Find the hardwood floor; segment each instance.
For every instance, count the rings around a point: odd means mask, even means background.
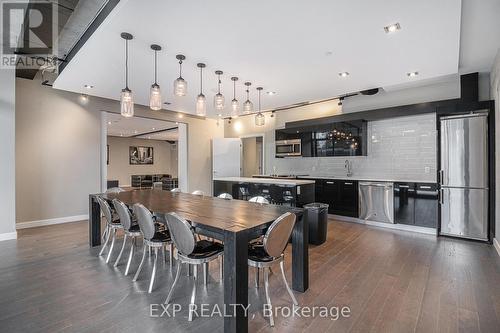
[[[271,328],[261,312],[264,290],[263,285],[258,291],[253,285],[253,271],[250,272],[249,301],[251,305],[249,327],[251,332],[470,332],[500,332],[500,259],[492,246],[478,243],[377,228],[351,223],[330,221],[328,240],[324,245],[310,248],[310,289],[304,294],[295,293],[300,306],[349,306],[351,316],[334,321],[328,318],[290,318],[276,317],[276,328]],[[174,277],[167,264],[160,266],[156,287],[152,294],[147,294],[151,261],[146,264],[139,280],[133,284],[132,278],[140,259],[140,251],[136,253],[129,277],[123,275],[128,251],[124,253],[121,265],[116,268],[104,262],[104,257],[97,257],[98,249],[88,249],[88,222],[79,222],[62,225],[19,230],[19,240],[0,242],[0,332],[7,332],[199,332],[222,332],[223,322],[221,318],[197,318],[191,323],[187,323],[187,306],[193,281],[182,274],[178,289],[174,293],[173,302],[183,305],[185,309],[175,318],[156,318],[148,316],[150,304],[163,302]],[[207,288],[199,284],[197,303],[222,304],[222,287],[218,282],[218,265],[213,263]],[[291,306],[291,302],[280,279],[278,267],[270,279],[273,306]],[[286,258],[287,275],[290,282],[290,253]],[[113,259],[118,254],[121,239],[117,244]]]

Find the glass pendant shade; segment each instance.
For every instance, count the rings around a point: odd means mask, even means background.
[[[155,110],[161,110],[162,106],[162,102],[160,86],[158,84],[154,84],[151,86],[150,93],[150,99],[149,106],[150,104],[150,109]]]
[[[133,117],[134,115],[134,106],[133,95],[131,90],[127,88],[126,88],[122,90],[121,95],[121,115],[125,117]]]
[[[265,124],[265,118],[264,114],[263,114],[259,112],[255,117],[255,125],[258,126],[264,126]]]
[[[248,114],[249,112],[250,114],[253,110],[253,104],[250,100],[246,100],[243,105],[243,111]]]
[[[236,118],[238,116],[239,108],[239,104],[237,100],[235,99],[234,98],[231,102],[231,117]]]
[[[214,107],[217,111],[221,111],[224,109],[224,105],[225,101],[224,97],[221,93],[217,93],[214,97]]]
[[[206,97],[202,94],[200,93],[197,98],[196,103],[196,114],[199,116],[206,116]]]
[[[187,81],[185,81],[181,76],[174,81],[174,95],[179,96],[185,96],[187,93]]]

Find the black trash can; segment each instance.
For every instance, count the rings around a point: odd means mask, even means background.
[[[327,233],[327,229],[328,209],[329,205],[324,203],[310,203],[303,206],[305,209],[305,213],[306,221],[308,221],[309,231],[309,243],[311,244],[318,245],[322,244],[326,241]]]

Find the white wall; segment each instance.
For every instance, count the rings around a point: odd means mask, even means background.
[[[495,126],[496,130],[495,145],[496,151],[495,158],[496,182],[495,204],[496,228],[496,238],[500,243],[500,173],[500,103],[500,50],[498,51],[495,62],[491,71],[490,77],[491,81],[491,88],[490,92],[491,98],[495,100]],[[500,255],[500,248],[499,253]]]
[[[177,150],[172,149],[172,144],[164,141],[133,138],[107,136],[107,143],[109,146],[109,163],[107,167],[107,180],[119,180],[120,186],[131,186],[131,175],[166,174],[170,174],[173,178],[177,177]],[[153,164],[149,165],[130,165],[129,160],[129,146],[144,146],[153,147]]]
[[[15,218],[15,124],[15,70],[2,68],[0,71],[0,144],[0,173],[2,180],[0,183],[0,210],[1,214],[0,223],[0,240],[12,239],[16,239]]]

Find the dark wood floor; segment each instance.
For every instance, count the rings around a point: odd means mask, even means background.
[[[307,294],[296,294],[301,305],[349,306],[352,314],[350,318],[334,321],[322,318],[294,319],[276,318],[276,327],[272,330],[260,312],[264,288],[256,289],[250,286],[251,313],[249,323],[252,332],[500,332],[500,259],[492,247],[484,244],[376,228],[350,223],[330,221],[327,244],[310,249],[311,284]],[[18,240],[0,242],[0,332],[215,332],[222,331],[223,321],[219,318],[198,318],[192,323],[187,323],[187,310],[175,319],[149,317],[149,303],[162,303],[174,278],[167,265],[161,266],[156,288],[152,294],[147,293],[151,261],[145,267],[142,279],[133,284],[131,276],[123,277],[124,265],[114,268],[96,255],[98,249],[89,249],[87,244],[88,230],[86,221],[62,225],[20,230]],[[217,263],[211,269],[211,279],[207,289],[200,288],[198,303],[222,304],[222,287],[218,282]],[[277,274],[270,277],[273,305],[291,305],[290,300]],[[186,305],[192,281],[184,278],[174,296],[173,302]],[[287,263],[289,279],[290,258],[288,254]],[[134,272],[140,258],[136,257]]]

